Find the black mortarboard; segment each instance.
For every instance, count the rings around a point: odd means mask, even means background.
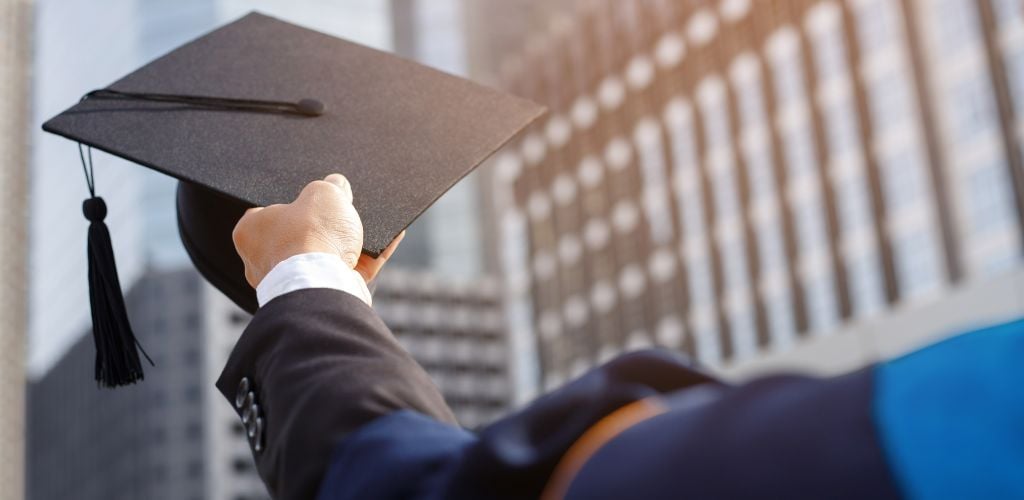
[[[248,285],[231,240],[231,230],[246,208],[292,201],[307,183],[338,171],[349,179],[365,229],[364,252],[375,257],[435,200],[543,111],[538,105],[385,53],[254,13],[192,41],[101,90],[90,92],[77,104],[43,124],[43,129],[178,178],[178,225],[185,247],[202,275],[250,313],[256,309],[255,293]],[[134,340],[125,312],[106,228],[102,222],[107,208],[94,195],[83,207],[90,222],[90,289],[97,354],[97,378],[102,385],[119,385],[143,378]],[[91,191],[91,159],[84,153],[81,157]]]

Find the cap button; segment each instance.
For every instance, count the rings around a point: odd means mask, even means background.
[[[319,116],[323,114],[325,108],[323,103],[319,100],[308,98],[303,98],[296,105],[296,110],[302,114],[308,116]]]

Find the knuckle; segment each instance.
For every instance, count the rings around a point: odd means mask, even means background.
[[[235,226],[232,232],[232,239],[236,247],[239,247],[243,245],[247,237],[249,220],[247,216],[243,216]]]
[[[322,180],[315,180],[306,185],[303,191],[304,193],[307,192],[310,194],[320,194],[328,192],[336,187],[329,182]]]

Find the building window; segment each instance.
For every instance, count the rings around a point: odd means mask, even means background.
[[[803,88],[803,84],[800,72],[801,68],[799,62],[796,58],[799,54],[792,54],[779,58],[774,61],[773,69],[776,75],[775,80],[775,89],[779,107],[782,108],[793,103],[801,100],[805,97]]]
[[[248,473],[253,470],[254,466],[251,457],[246,457],[238,456],[233,459],[232,464],[234,471],[239,474],[243,474]]]
[[[186,473],[187,477],[194,480],[199,478],[203,476],[204,472],[204,468],[202,460],[193,460],[188,463],[186,467]]]
[[[183,359],[186,366],[193,367],[198,366],[200,358],[200,354],[198,349],[193,347],[186,350],[183,354]]]
[[[236,310],[231,312],[229,316],[229,321],[232,325],[237,326],[241,326],[247,324],[252,317],[248,314],[240,310]]]
[[[908,297],[919,297],[937,288],[939,282],[937,249],[935,245],[930,231],[919,229],[912,231],[908,231],[897,239],[897,254],[898,274],[901,288]]]
[[[809,280],[807,291],[808,317],[812,331],[819,334],[828,333],[828,329],[833,326],[837,317],[835,302],[834,284],[830,276],[823,276]]]
[[[166,430],[162,427],[156,427],[150,431],[150,436],[154,444],[163,444],[166,440]]]
[[[167,321],[161,317],[157,317],[152,320],[151,328],[151,332],[155,335],[162,335],[166,333],[167,329]]]
[[[835,158],[849,152],[855,152],[860,150],[860,143],[857,129],[856,114],[849,99],[845,99],[825,109],[827,124],[825,130],[827,137],[827,143],[830,155]]]
[[[167,469],[166,465],[157,463],[159,464],[154,464],[150,470],[150,476],[154,482],[161,482],[166,480],[168,475]]]
[[[871,224],[871,218],[866,181],[861,171],[857,173],[861,175],[852,176],[837,183],[839,218],[843,227],[844,234],[854,233]]]
[[[977,1],[991,1],[989,0],[937,0],[929,3],[927,10],[935,16],[939,46],[943,53],[949,55],[970,46],[977,40],[978,34],[976,11],[970,4]]]
[[[883,188],[886,204],[890,211],[895,212],[924,202],[925,186],[922,177],[923,164],[921,156],[917,149],[904,148],[882,158]]]
[[[856,26],[863,54],[881,53],[897,36],[901,36],[902,32],[899,28],[897,8],[893,0],[860,1],[856,11],[857,19]]]
[[[883,304],[882,285],[880,275],[880,265],[878,255],[873,252],[855,258],[851,258],[848,265],[853,306],[858,315],[867,315],[878,311]]]
[[[952,89],[950,97],[950,105],[952,109],[952,125],[956,141],[962,143],[976,138],[986,132],[996,130],[996,119],[992,94],[988,79],[981,75],[976,77],[965,79]]]
[[[871,83],[869,87],[869,106],[876,135],[881,134],[894,130],[899,125],[906,122],[910,116],[910,94],[907,88],[908,82],[906,72],[894,70],[888,72]]]
[[[198,441],[202,439],[203,435],[203,428],[201,423],[194,421],[187,423],[185,427],[185,438],[191,441]]]
[[[196,402],[200,400],[201,396],[201,390],[199,386],[194,384],[189,384],[185,389],[184,393],[184,397],[185,401],[190,402]]]
[[[993,7],[996,14],[997,20],[1002,26],[1007,27],[1017,25],[1024,22],[1024,10],[1019,0],[993,0]]]
[[[184,324],[187,333],[199,334],[200,324],[200,319],[198,313],[190,313],[185,317]]]
[[[832,1],[826,2],[820,2],[809,10],[806,18],[807,28],[814,38],[813,43],[815,60],[820,82],[846,75],[846,54],[842,39],[841,13],[838,6]]]
[[[154,409],[161,408],[165,406],[167,398],[166,394],[163,390],[157,389],[150,394],[151,401],[149,406]]]
[[[999,169],[1005,169],[1006,165],[989,165],[977,169],[969,175],[968,186],[971,226],[973,233],[980,235],[1002,227],[1007,223],[1007,215],[1003,209],[1006,201],[1005,190],[1005,176],[1001,175]]]

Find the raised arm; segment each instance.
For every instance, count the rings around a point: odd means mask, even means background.
[[[246,426],[260,476],[276,499],[306,499],[314,497],[335,445],[357,429],[380,416],[407,409],[453,424],[455,419],[426,373],[404,350],[369,305],[365,282],[375,276],[397,242],[377,260],[360,255],[363,228],[352,204],[352,193],[345,178],[335,174],[308,186],[294,203],[249,210],[233,234],[238,251],[246,265],[246,279],[256,288],[261,306],[235,347],[216,385],[236,410]]]

